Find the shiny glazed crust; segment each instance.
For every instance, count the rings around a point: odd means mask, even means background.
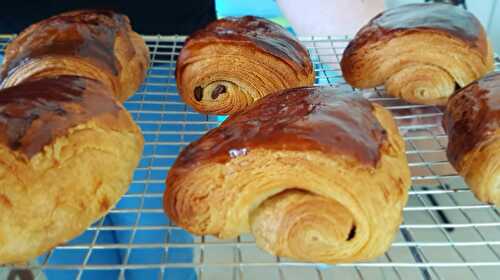
[[[265,95],[288,88],[312,85],[314,81],[314,70],[306,49],[284,29],[276,24],[261,18],[247,16],[239,18],[227,18],[216,21],[189,37],[177,60],[176,73],[177,87],[184,101],[201,113],[212,114],[231,114],[240,111]]]
[[[192,164],[179,159],[168,173],[164,204],[165,210],[176,224],[197,235],[211,234],[221,238],[233,238],[244,233],[253,233],[258,246],[273,254],[305,261],[333,263],[370,259],[380,255],[388,249],[402,220],[402,209],[406,203],[410,179],[403,140],[390,113],[379,105],[373,104],[372,115],[383,128],[386,136],[378,149],[380,153],[377,161],[373,164],[356,159],[352,151],[338,150],[334,147],[310,146],[315,148],[287,149],[288,142],[276,143],[280,148],[263,143],[258,139],[250,140],[256,143],[247,149],[239,146],[239,153],[229,151],[232,155],[228,161],[222,161],[216,156],[206,158],[194,157]],[[224,128],[254,112],[256,106],[229,119],[218,129],[213,130],[196,142],[187,147],[181,156],[185,156],[195,149],[210,143],[204,139],[224,132]],[[257,103],[260,108],[264,108],[277,99],[267,95]],[[307,128],[311,118],[307,115],[294,123]],[[340,120],[335,118],[324,122],[325,127],[336,128],[334,122]],[[325,101],[311,105],[322,110],[331,103]],[[291,129],[292,125],[278,126],[274,128],[283,131]],[[282,94],[297,95],[299,90],[293,90]],[[267,120],[275,123],[276,118]]]
[[[436,105],[445,105],[449,97],[455,90],[456,85],[462,87],[479,78],[493,69],[493,53],[491,45],[486,36],[484,29],[479,22],[472,14],[461,9],[447,4],[411,4],[388,10],[378,15],[359,31],[345,50],[341,63],[341,67],[345,80],[354,87],[361,88],[369,88],[384,85],[388,94],[413,103]]]
[[[143,137],[127,111],[113,98],[109,96],[109,89],[96,81],[75,77],[86,84],[86,94],[106,102],[112,102],[117,109],[96,115],[65,130],[63,135],[53,136],[51,141],[35,154],[29,156],[22,152],[22,145],[30,145],[22,139],[21,147],[6,144],[6,134],[2,132],[0,150],[0,264],[15,263],[28,261],[45,252],[76,237],[95,221],[107,213],[126,191],[132,179],[133,171],[139,162],[143,146]],[[46,127],[58,126],[56,114],[41,112],[27,104],[26,110],[34,109],[46,123]],[[50,92],[54,88],[45,88],[36,85],[58,77],[29,82],[39,93]],[[9,88],[7,93],[0,91],[0,95],[22,93],[27,83]],[[79,103],[64,102],[64,109],[70,117],[74,112],[70,109],[79,110]],[[26,135],[34,133],[40,128],[40,123],[35,120],[27,127]],[[6,113],[2,108],[2,114]]]
[[[145,78],[149,60],[149,51],[142,37],[131,29],[129,21],[126,16],[107,11],[92,11],[82,10],[64,13],[33,24],[23,31],[11,42],[7,46],[5,50],[5,58],[2,71],[3,75],[1,86],[3,88],[19,84],[24,81],[42,77],[49,77],[63,75],[76,75],[96,79],[112,88],[116,98],[122,102],[135,93]],[[51,32],[43,29],[50,23],[65,17],[72,18],[92,17],[103,18],[107,21],[113,16],[113,26],[117,31],[113,46],[113,54],[118,64],[118,73],[114,73],[102,65],[99,58],[85,56],[77,54],[61,54],[48,52],[40,56],[24,58],[20,61],[16,61],[17,57],[27,50],[35,53],[42,44],[46,46],[47,40],[43,39],[44,33]],[[68,40],[74,34],[61,32],[62,36],[69,36],[61,40]],[[88,40],[84,35],[83,41]]]

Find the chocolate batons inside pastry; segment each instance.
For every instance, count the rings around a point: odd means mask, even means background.
[[[494,204],[500,207],[500,104],[500,73],[492,73],[478,81],[472,83],[450,97],[443,118],[443,124],[449,138],[447,150],[447,155],[450,162],[461,176],[463,176],[471,190],[480,201]]]
[[[283,28],[276,24],[262,18],[247,16],[243,17],[231,17],[215,21],[192,35],[186,41],[177,61],[176,72],[177,87],[184,101],[200,112],[210,114],[230,114],[240,111],[265,95],[288,88],[312,85],[314,81],[314,71],[307,50]]]
[[[369,259],[380,255],[388,249],[401,222],[403,207],[407,200],[410,177],[403,140],[389,111],[362,98],[336,96],[338,89],[309,87],[288,90],[264,97],[246,110],[234,115],[183,150],[170,170],[166,181],[167,187],[164,198],[165,211],[176,224],[197,235],[211,234],[221,238],[232,238],[251,231],[258,245],[271,253],[300,260],[333,263]]]
[[[455,91],[457,85],[462,87],[481,77],[493,69],[493,58],[492,47],[486,36],[486,32],[476,17],[471,13],[461,8],[446,4],[427,3],[404,5],[385,11],[378,15],[360,30],[344,51],[341,67],[345,80],[354,87],[361,88],[368,88],[384,85],[388,94],[405,100],[412,103],[439,105],[445,105],[449,96]]]
[[[1,74],[2,82],[1,86],[5,88],[35,78],[63,75],[73,75],[91,78],[98,80],[112,88],[115,96],[123,102],[137,90],[145,77],[149,59],[148,50],[142,38],[132,30],[128,18],[124,15],[108,11],[80,10],[57,15],[41,21],[32,25],[19,34],[5,49],[5,60]]]
[[[109,92],[109,88],[96,80],[73,76],[60,76],[29,81],[0,91],[0,264],[25,262],[77,236],[112,207],[127,190],[142,152],[143,139],[139,129],[132,120],[129,114]]]

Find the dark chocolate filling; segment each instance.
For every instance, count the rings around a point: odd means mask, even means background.
[[[212,90],[211,98],[213,99],[217,99],[219,95],[224,94],[222,93],[226,93],[227,90],[225,86],[223,85],[217,85],[213,91]]]
[[[199,86],[197,86],[194,90],[194,96],[196,101],[201,101],[203,97],[203,88]]]
[[[356,232],[356,227],[357,226],[353,225],[346,240],[348,241],[352,240],[355,236]]]

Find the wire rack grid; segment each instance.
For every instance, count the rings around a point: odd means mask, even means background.
[[[82,235],[28,264],[10,265],[10,269],[29,270],[36,279],[279,279],[352,279],[497,279],[500,274],[500,216],[497,208],[477,201],[446,159],[445,150],[447,138],[441,126],[442,111],[434,106],[412,105],[385,95],[383,89],[357,90],[348,86],[343,79],[339,67],[339,60],[349,40],[345,37],[309,37],[300,39],[308,49],[314,64],[317,85],[334,85],[383,105],[392,111],[406,142],[408,158],[412,174],[412,184],[408,204],[404,210],[404,222],[390,250],[373,261],[332,265],[299,262],[270,255],[258,249],[251,235],[243,235],[233,240],[218,240],[210,236],[193,236],[170,222],[163,212],[162,199],[166,174],[181,149],[220,123],[220,118],[198,114],[181,100],[176,90],[174,73],[176,59],[185,39],[181,36],[144,36],[151,53],[151,63],[146,80],[137,93],[124,104],[142,129],[146,142],[143,156],[128,192],[108,215],[87,229]],[[1,36],[0,40],[1,50],[12,36]],[[496,68],[500,71],[500,60]]]

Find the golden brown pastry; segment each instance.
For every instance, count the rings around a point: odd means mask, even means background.
[[[479,78],[493,69],[493,58],[492,47],[486,36],[486,32],[478,20],[472,13],[449,4],[426,3],[405,5],[390,9],[379,14],[360,30],[344,51],[341,67],[345,80],[354,87],[361,88],[368,88],[384,85],[388,94],[405,100],[412,103],[439,105],[445,105],[449,96],[455,91],[456,85],[462,87]]]
[[[170,170],[166,181],[167,187],[164,198],[165,211],[176,224],[197,235],[211,234],[221,238],[233,238],[243,233],[251,232],[255,236],[257,245],[273,254],[306,261],[334,263],[369,259],[380,255],[388,249],[400,225],[410,183],[410,175],[405,154],[404,143],[389,111],[362,98],[335,96],[339,93],[337,89],[309,87],[288,90],[264,97],[247,110],[231,116],[223,123],[183,150]]]
[[[104,215],[126,191],[142,153],[143,139],[139,129],[119,102],[109,94],[109,88],[95,80],[73,76],[56,77],[36,79],[0,91],[0,264],[22,262],[27,261],[79,235],[93,222]]]
[[[500,73],[492,73],[478,81],[472,83],[450,97],[443,118],[443,124],[449,138],[447,150],[447,155],[450,162],[464,179],[475,195],[481,201],[500,206],[500,122]]]
[[[214,114],[230,114],[240,111],[265,95],[288,88],[302,86],[312,85],[314,81],[314,71],[307,50],[283,28],[276,24],[265,19],[251,16],[231,17],[215,21],[192,35],[188,38],[178,58],[176,68],[176,75],[177,87],[184,101],[201,113]]]
[[[32,25],[19,34],[5,49],[5,59],[1,75],[2,82],[1,87],[9,87],[34,78],[47,77],[61,75],[74,75],[92,78],[99,80],[112,88],[115,96],[122,102],[135,93],[145,77],[149,59],[148,50],[142,38],[130,28],[129,19],[124,15],[108,11],[81,10],[61,14],[41,21]]]

